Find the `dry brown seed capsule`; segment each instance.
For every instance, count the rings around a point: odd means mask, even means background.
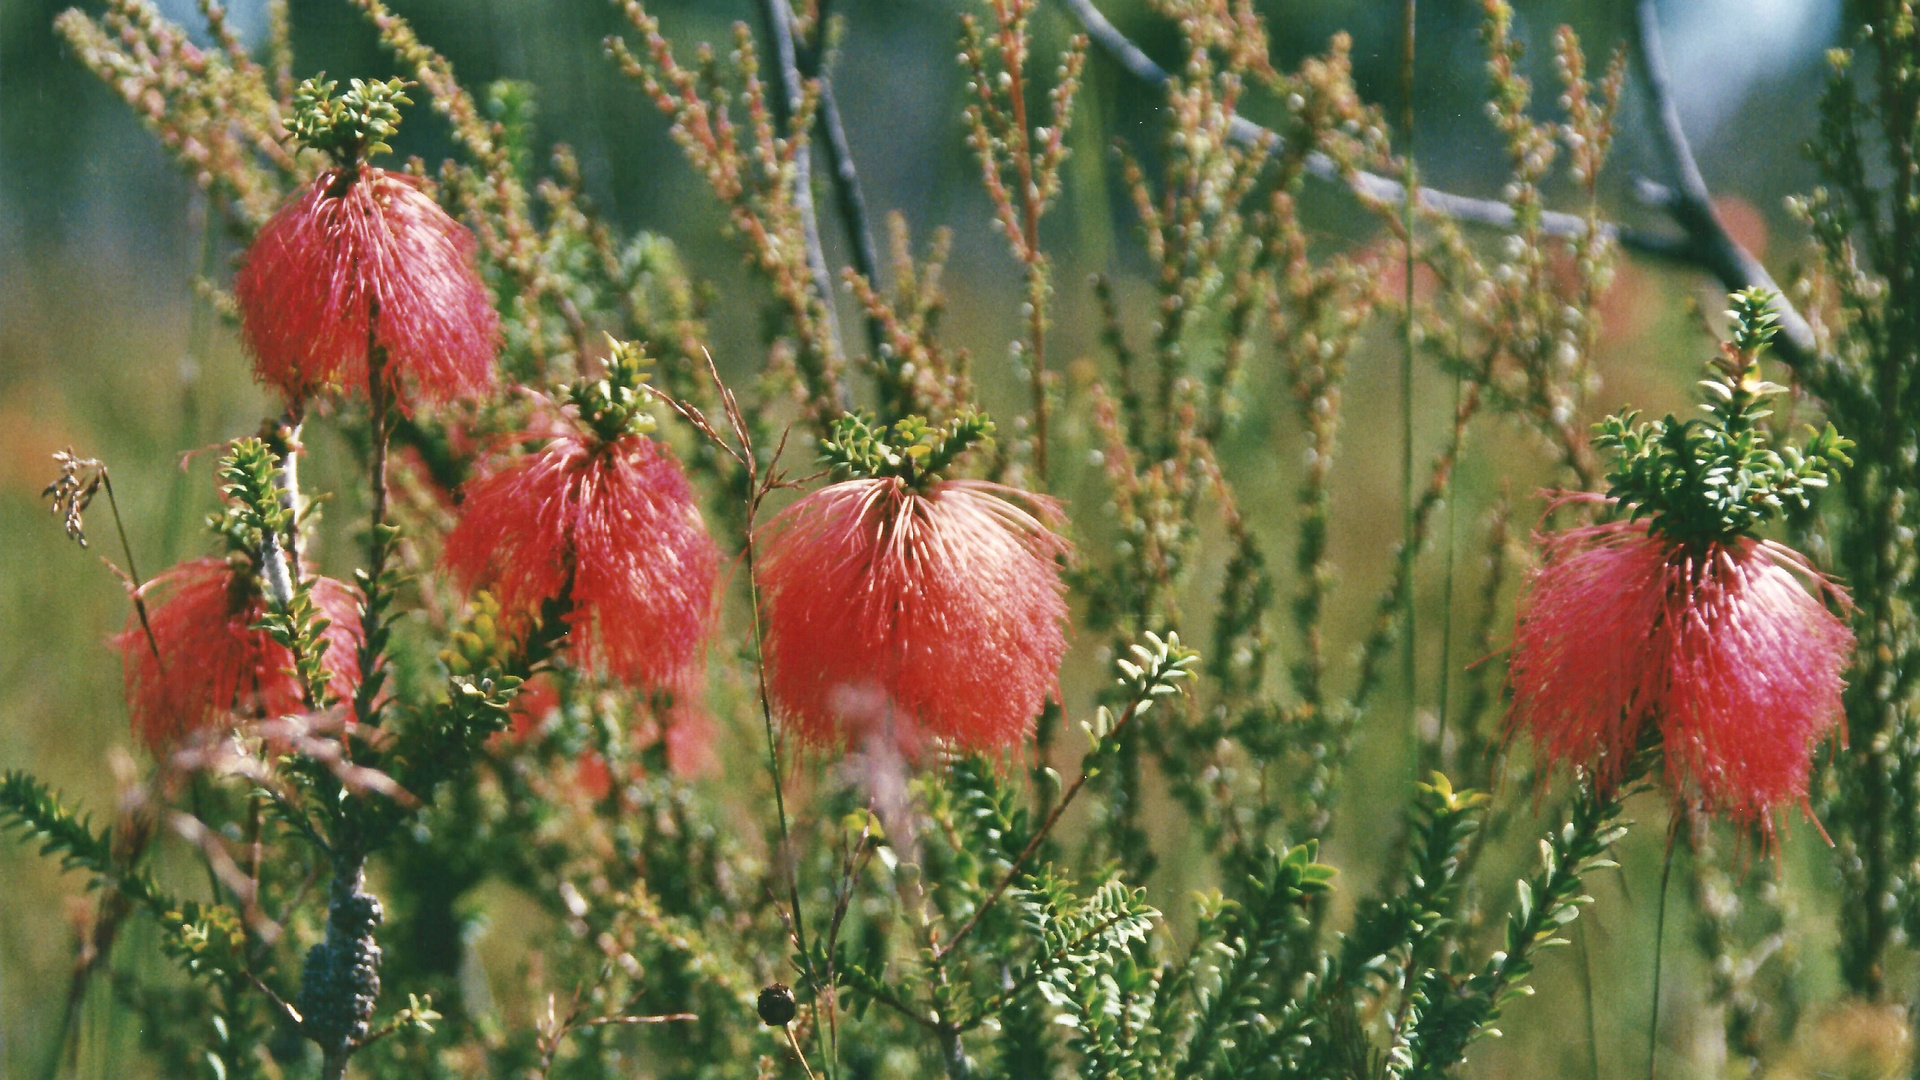
[[[784,1026],[793,1020],[797,1010],[795,1000],[788,986],[776,982],[764,988],[758,996],[757,1005],[758,1014],[767,1026]]]

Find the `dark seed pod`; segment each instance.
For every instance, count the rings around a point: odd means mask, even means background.
[[[769,1026],[784,1026],[793,1020],[797,1011],[795,1000],[790,989],[784,984],[776,982],[763,989],[758,996],[757,1011],[763,1022]]]

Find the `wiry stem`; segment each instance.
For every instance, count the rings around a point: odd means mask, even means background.
[[[1650,1017],[1648,1034],[1647,1067],[1648,1080],[1656,1080],[1664,934],[1667,911],[1668,888],[1673,865],[1675,844],[1683,820],[1677,814],[1670,830],[1660,876],[1656,901],[1656,921],[1652,978],[1650,994]]]
[[[1812,327],[1785,300],[1783,292],[1762,264],[1731,238],[1713,206],[1711,193],[1700,171],[1683,128],[1670,84],[1659,34],[1656,5],[1650,0],[1639,0],[1633,22],[1634,54],[1646,91],[1657,143],[1678,183],[1673,189],[1642,183],[1641,196],[1660,208],[1682,228],[1686,240],[1670,257],[1700,267],[1717,277],[1730,292],[1758,286],[1776,294],[1776,309],[1781,315],[1780,334],[1774,345],[1784,360],[1795,366],[1815,355]]]
[[[117,535],[127,562],[127,573],[133,584],[132,601],[146,638],[156,660],[164,669],[155,635],[151,625],[149,612],[141,591],[144,580],[138,569],[109,473],[103,465],[101,471],[101,482],[115,523]]]
[[[1039,246],[1040,199],[1034,176],[1026,103],[1023,65],[1009,57],[1007,70],[1010,81],[1007,91],[1012,113],[1012,127],[1017,143],[1013,154],[1021,189],[1022,260],[1026,271],[1028,328],[1028,364],[1033,413],[1035,469],[1043,487],[1048,476],[1049,406],[1047,397],[1045,355],[1047,264]],[[1024,45],[1018,56],[1024,60]]]
[[[967,1080],[972,1075],[958,1029],[949,1024],[941,1026],[939,1035],[943,1064],[949,1080]]]
[[[386,566],[391,542],[386,520],[388,496],[387,462],[390,439],[393,389],[387,370],[387,350],[374,340],[379,308],[375,303],[368,325],[368,377],[370,448],[369,479],[371,491],[369,518],[369,563],[365,573],[363,605],[361,610],[362,638],[359,659],[359,686],[354,699],[354,719],[363,724],[378,724],[377,701]]]
[[[1404,550],[1417,554],[1414,489],[1414,374],[1416,347],[1416,257],[1414,243],[1416,177],[1413,96],[1417,0],[1405,0],[1403,11],[1404,44],[1401,77],[1404,180],[1401,204],[1404,251],[1404,304],[1400,377],[1401,387],[1401,509]],[[1401,687],[1407,712],[1409,743],[1416,747],[1414,778],[1419,777],[1417,719],[1416,599],[1413,578],[1415,566],[1410,562],[1407,567],[1408,581],[1401,598]]]

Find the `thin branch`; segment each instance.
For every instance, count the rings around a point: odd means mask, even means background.
[[[63,527],[68,536],[83,548],[88,547],[83,516],[96,493],[104,489],[128,566],[124,571],[103,555],[101,561],[125,583],[153,656],[164,673],[165,667],[151,624],[143,595],[145,582],[138,569],[106,463],[96,459],[78,457],[70,447],[52,455],[60,470],[59,476],[43,490],[43,497],[50,498],[52,512],[63,519]]]
[[[100,477],[127,564],[128,572],[134,586],[132,591],[133,603],[153,654],[164,670],[164,663],[161,659],[145,602],[140,592],[144,582],[138,569],[109,472],[103,464],[100,468]]]
[[[1011,885],[1050,834],[1066,809],[1093,775],[1092,758],[1090,754],[1088,764],[1049,812],[1039,827],[998,883],[955,934],[935,951],[933,962],[940,965],[974,929],[984,914]],[[1106,738],[1117,737],[1144,705],[1150,703],[1151,699],[1142,697],[1130,703],[1107,733]]]
[[[699,409],[656,388],[649,388],[746,471],[747,488],[743,559],[748,586],[757,687],[766,740],[768,769],[774,790],[780,843],[775,862],[775,873],[785,872],[790,911],[778,912],[787,925],[800,960],[801,971],[814,990],[816,1012],[822,999],[832,1008],[832,984],[814,967],[806,943],[798,878],[783,787],[779,736],[776,732],[764,658],[764,639],[758,583],[757,518],[764,500],[772,491],[792,485],[778,467],[791,429],[785,430],[762,472],[749,427],[735,395],[722,378],[710,352],[703,351],[708,373],[714,384],[724,416],[734,435],[733,443],[720,434]],[[824,1069],[832,1070],[836,1051],[823,1046]],[[784,9],[787,0],[764,0]]]
[[[297,1008],[283,998],[253,972],[249,970],[241,972],[242,977],[264,996],[282,1020],[296,1028],[304,1028],[305,1020]]]
[[[1649,184],[1640,184],[1642,197],[1659,207],[1682,228],[1688,238],[1687,259],[1720,279],[1731,290],[1759,286],[1781,295],[1782,291],[1761,263],[1730,237],[1713,206],[1711,193],[1700,171],[1680,121],[1662,49],[1655,6],[1652,0],[1639,0],[1633,24],[1635,60],[1645,87],[1655,135],[1678,187],[1668,189]],[[1812,327],[1782,298],[1776,305],[1782,316],[1776,350],[1793,367],[1816,354]]]
[[[1666,194],[1658,185],[1642,185],[1642,192],[1682,230],[1682,236],[1651,233],[1614,223],[1599,223],[1599,232],[1634,253],[1707,271],[1730,291],[1760,286],[1781,292],[1765,268],[1730,237],[1713,212],[1703,182],[1691,193]],[[1172,77],[1112,24],[1090,0],[1061,0],[1092,38],[1131,75],[1154,86],[1166,85]],[[1515,210],[1504,203],[1419,186],[1418,203],[1427,212],[1467,224],[1510,230],[1516,222]],[[1317,179],[1343,185],[1365,200],[1391,204],[1403,200],[1405,187],[1395,179],[1362,170],[1349,170],[1317,150],[1305,156],[1304,171]],[[1783,361],[1796,368],[1809,364],[1818,354],[1811,326],[1781,295],[1781,332],[1773,346]],[[1540,230],[1547,236],[1569,239],[1582,237],[1588,226],[1580,215],[1549,211],[1541,215]],[[1656,40],[1649,41],[1643,25],[1639,53],[1643,69],[1656,68],[1660,81],[1656,87],[1649,75],[1650,97],[1671,106]],[[1232,120],[1229,135],[1236,142],[1253,146],[1276,135],[1237,114]],[[1692,156],[1676,120],[1662,133],[1670,152],[1692,165]],[[1651,1],[1641,0],[1642,24],[1651,19]]]
[[[667,1014],[645,1015],[616,1014],[581,1020],[582,1003],[580,990],[577,986],[571,999],[569,1013],[562,1019],[556,1013],[556,995],[549,994],[545,1022],[536,1024],[539,1029],[538,1046],[541,1051],[541,1063],[535,1075],[543,1080],[550,1075],[555,1056],[563,1041],[574,1032],[604,1026],[632,1026],[698,1021],[698,1014],[684,1012]],[[397,1018],[362,1042],[363,1046],[399,1028],[401,1018]]]
[[[1105,933],[1129,915],[1122,911],[1112,915],[1075,939],[1058,947],[1035,963],[1019,980],[998,993],[968,1021],[957,1026],[957,1031],[962,1034],[978,1028],[988,1020],[997,1017],[1017,996],[1038,983],[1056,964]]]
[[[786,1035],[790,1047],[804,1070],[808,1080],[816,1080],[815,1074],[811,1068],[790,1025],[782,1025],[782,1029]]]
[[[816,82],[818,98],[816,129],[835,196],[836,206],[848,244],[854,271],[879,289],[878,256],[864,194],[856,169],[830,74],[826,69],[827,54],[826,39],[830,17],[830,0],[820,0],[815,20],[816,40],[811,47],[797,50],[797,62],[801,75]],[[879,363],[886,340],[885,328],[871,312],[864,318],[868,342],[875,363]],[[779,6],[791,9],[788,0],[776,0]]]
[[[760,13],[769,38],[779,76],[777,91],[769,96],[780,131],[792,138],[798,134],[790,130],[792,118],[802,107],[805,91],[793,34],[792,13],[788,0],[759,0]],[[840,350],[832,279],[825,260],[812,193],[810,155],[804,151],[794,155],[793,196],[795,208],[799,213],[807,250],[807,264],[814,288],[823,307],[830,350]]]
[[[862,987],[861,992],[876,1002],[889,1008],[904,1018],[929,1031],[938,1034],[942,1032],[944,1026],[935,1019],[920,1013],[913,1006],[902,1000],[883,985],[877,985]]]

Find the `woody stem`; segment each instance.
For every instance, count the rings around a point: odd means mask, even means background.
[[[367,1038],[380,987],[379,972],[381,953],[374,934],[383,917],[380,902],[365,890],[366,842],[356,801],[342,799],[335,814],[332,839],[333,871],[325,939],[309,951],[302,974],[301,1005],[307,1035],[323,1050],[322,1080],[344,1080],[349,1060]],[[385,640],[380,619],[387,599],[384,578],[391,540],[386,525],[387,499],[386,473],[392,396],[387,350],[377,342],[378,302],[370,308],[367,347],[371,490],[369,564],[363,578],[362,641],[358,656],[360,681],[353,700],[354,720],[365,725],[378,724],[379,661]]]

